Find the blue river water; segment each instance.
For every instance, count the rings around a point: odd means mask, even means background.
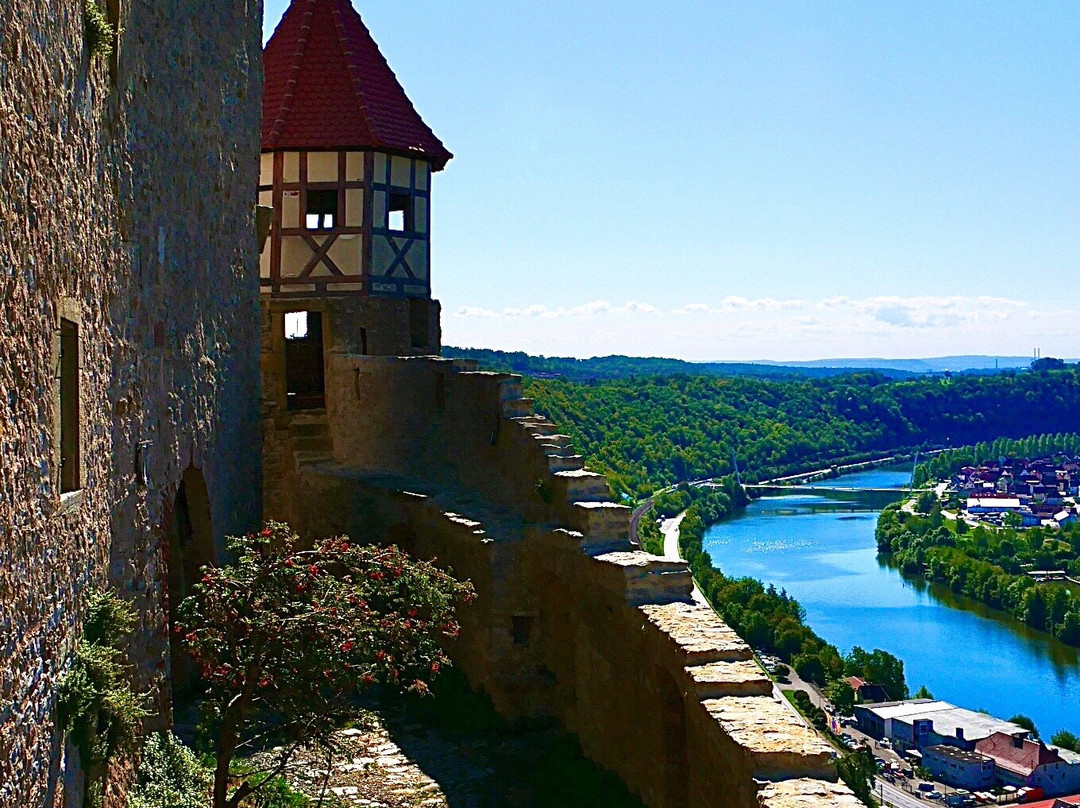
[[[910,690],[926,685],[936,697],[972,709],[981,709],[1005,719],[1020,713],[1032,718],[1045,738],[1064,727],[1080,734],[1080,651],[967,598],[957,596],[944,587],[907,581],[877,558],[874,533],[878,512],[896,495],[855,492],[826,492],[761,498],[744,510],[708,528],[704,544],[715,562],[728,576],[751,576],[785,589],[805,607],[807,623],[821,636],[845,652],[854,646],[885,649],[903,659]],[[844,476],[824,484],[858,488],[899,488],[907,483],[911,469],[884,468]]]

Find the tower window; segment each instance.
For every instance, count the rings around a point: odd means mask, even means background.
[[[62,494],[80,489],[80,442],[79,437],[80,417],[79,394],[79,345],[78,324],[62,318],[60,324],[59,389],[59,420],[60,488]]]
[[[388,217],[388,230],[403,232],[414,230],[413,213],[413,207],[411,194],[391,192],[389,196]]]
[[[335,228],[335,223],[338,219],[338,190],[332,189],[328,190],[308,190],[305,217],[305,222],[307,230],[331,230]]]

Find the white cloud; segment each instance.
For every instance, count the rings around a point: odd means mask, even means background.
[[[609,302],[601,300],[597,300],[570,309],[569,313],[574,316],[591,316],[596,314],[609,312],[613,309]]]
[[[611,354],[658,355],[695,359],[800,359],[871,356],[907,357],[948,355],[953,353],[1026,354],[1038,346],[1045,355],[1080,356],[1080,314],[1075,299],[1070,298],[1059,308],[990,295],[914,296],[889,296],[854,298],[842,296],[810,300],[729,296],[715,302],[696,301],[665,309],[639,300],[616,304],[603,299],[555,308],[540,303],[497,311],[463,305],[445,322],[447,344],[470,344],[551,354],[585,356]]]
[[[479,307],[471,306],[461,306],[455,313],[455,317],[468,318],[491,318],[499,316],[496,312]]]

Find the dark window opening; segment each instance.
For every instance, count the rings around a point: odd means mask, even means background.
[[[430,312],[428,300],[423,298],[411,298],[410,303],[410,332],[412,348],[429,348],[429,343]]]
[[[406,193],[391,192],[389,196],[388,215],[388,229],[400,232],[410,232],[414,230],[413,210],[412,197]]]
[[[359,328],[359,340],[360,344],[359,346],[361,355],[368,355],[368,337],[366,328]]]
[[[286,312],[285,319],[285,367],[287,408],[291,410],[323,408],[325,403],[324,354],[322,320],[321,313],[316,311]]]
[[[308,190],[306,198],[305,224],[308,230],[331,230],[335,228],[335,223],[338,219],[338,192],[335,188],[328,190]]]
[[[521,646],[528,646],[533,620],[532,616],[523,616],[519,615],[512,617],[512,635],[514,645]]]
[[[59,414],[60,486],[61,494],[80,489],[79,424],[80,419],[79,394],[79,349],[78,326],[72,321],[61,319],[60,326],[59,391]]]
[[[445,380],[445,376],[440,373],[436,378],[435,399],[436,408],[441,411],[445,409],[446,399]]]

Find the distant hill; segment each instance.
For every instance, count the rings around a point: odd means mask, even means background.
[[[855,368],[880,370],[901,370],[917,374],[946,372],[985,371],[1028,368],[1032,362],[1032,357],[1013,356],[962,355],[922,359],[848,358],[785,362],[775,362],[767,360],[759,360],[758,364],[774,366],[812,368]]]
[[[639,376],[703,375],[712,376],[741,376],[778,379],[825,378],[851,373],[874,370],[891,379],[909,378],[923,371],[914,371],[903,368],[881,368],[871,365],[856,365],[842,366],[802,364],[723,362],[690,362],[676,359],[631,357],[619,355],[587,358],[533,356],[525,353],[445,346],[442,356],[476,360],[482,369],[508,371],[538,378],[565,378],[572,381],[607,381]]]
[[[848,358],[784,362],[769,360],[750,362],[697,362],[655,357],[631,357],[619,355],[587,358],[533,356],[527,353],[447,346],[442,352],[445,357],[475,359],[483,369],[509,371],[539,378],[560,377],[576,381],[606,381],[638,376],[668,376],[680,374],[719,376],[742,376],[780,379],[823,378],[852,373],[873,371],[893,380],[935,373],[983,373],[1030,368],[1031,357],[975,355],[950,356],[920,359]]]

